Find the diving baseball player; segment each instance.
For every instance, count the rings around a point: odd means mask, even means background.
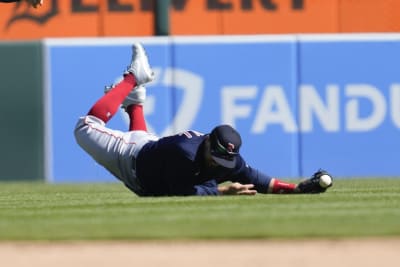
[[[146,96],[146,89],[144,85],[155,78],[143,46],[134,43],[131,62],[121,79],[113,85],[106,88],[105,93],[91,108],[86,116],[80,117],[74,132],[77,143],[97,162],[119,179],[132,191],[140,196],[177,196],[200,195],[253,195],[257,193],[324,193],[328,187],[332,186],[332,177],[325,171],[319,170],[312,177],[297,184],[289,183],[271,177],[248,165],[240,153],[242,142],[240,134],[229,125],[219,125],[213,128],[210,132],[205,134],[190,130],[173,135],[160,138],[148,132],[143,113],[143,106]],[[106,124],[116,113],[120,105],[128,113],[130,120],[129,131],[125,132],[108,128]]]

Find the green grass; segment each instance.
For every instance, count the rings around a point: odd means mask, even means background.
[[[400,236],[400,179],[360,179],[336,180],[333,188],[323,195],[258,195],[254,197],[186,197],[140,198],[131,193],[120,184],[91,184],[53,185],[37,183],[0,183],[0,240],[119,240],[172,239],[245,239],[284,238],[329,238],[383,236]]]

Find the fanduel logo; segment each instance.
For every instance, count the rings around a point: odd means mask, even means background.
[[[235,127],[239,121],[251,121],[250,134],[263,134],[271,127],[279,127],[286,133],[305,132],[312,132],[317,127],[327,132],[367,132],[375,130],[385,124],[400,130],[400,84],[393,83],[386,91],[369,84],[348,84],[342,87],[333,83],[320,90],[312,85],[300,85],[296,91],[297,96],[289,95],[283,86],[277,85],[269,85],[262,89],[255,86],[223,86],[220,91],[214,91],[220,93],[220,121]],[[164,130],[156,131],[151,125],[147,125],[151,132],[156,132],[163,136],[191,129],[201,107],[203,95],[203,77],[186,70],[170,68],[162,69],[155,69],[157,80],[150,84],[150,87],[155,86],[172,87],[182,91],[183,97],[179,104],[174,117]],[[145,106],[145,115],[151,115],[156,112],[157,98],[149,94]],[[129,122],[127,115],[123,111],[125,122]]]
[[[333,84],[325,87],[321,95],[313,85],[300,85],[297,92],[297,98],[293,97],[289,100],[284,87],[277,85],[269,85],[262,90],[254,86],[224,86],[221,91],[221,111],[223,122],[234,125],[240,120],[252,120],[250,132],[254,134],[261,134],[268,131],[269,126],[281,126],[284,132],[312,132],[317,123],[324,130],[328,132],[337,132],[341,131],[354,132],[368,132],[378,128],[387,120],[394,128],[400,128],[400,84],[392,84],[387,92],[369,84],[349,84],[341,88],[337,85]],[[257,106],[253,103],[259,99]]]

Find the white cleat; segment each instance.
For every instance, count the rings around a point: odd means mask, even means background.
[[[122,104],[122,108],[126,109],[128,106],[134,104],[139,105],[143,105],[146,99],[146,90],[145,86],[141,85],[135,87],[126,98]]]
[[[128,67],[125,73],[131,73],[134,75],[136,79],[137,85],[141,85],[150,82],[154,79],[154,73],[150,66],[146,53],[143,47],[140,43],[135,43],[132,47],[132,58],[131,63]]]

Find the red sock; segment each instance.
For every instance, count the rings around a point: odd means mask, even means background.
[[[118,109],[121,104],[124,100],[129,94],[134,86],[136,86],[136,81],[134,75],[130,73],[125,75],[123,80],[118,84],[110,91],[97,101],[93,106],[88,113],[88,115],[92,115],[102,120],[106,123],[114,116]]]
[[[276,179],[274,179],[274,181],[272,185],[272,193],[277,193],[275,194],[284,193],[293,193],[293,192],[297,185],[295,184],[289,183]]]
[[[143,110],[143,106],[142,105],[132,104],[134,105],[129,105],[127,108],[127,112],[129,116],[130,120],[129,131],[140,130],[147,131]]]

